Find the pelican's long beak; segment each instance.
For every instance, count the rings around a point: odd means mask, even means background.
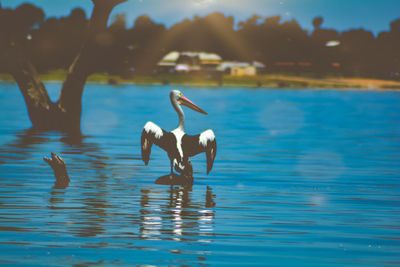
[[[180,104],[188,107],[194,110],[203,114],[208,115],[208,113],[206,112],[191,101],[187,98],[185,96],[181,95],[179,99]]]

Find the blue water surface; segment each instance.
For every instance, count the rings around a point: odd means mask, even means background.
[[[82,131],[84,136],[80,142],[73,142],[65,135],[56,131],[32,132],[24,101],[17,85],[2,83],[0,87],[0,265],[63,266],[187,265],[192,266],[224,265],[297,266],[400,266],[400,91],[256,89],[228,87],[179,87],[186,96],[208,112],[208,116],[185,109],[187,134],[197,134],[209,128],[213,129],[217,137],[218,151],[213,169],[207,177],[205,155],[201,154],[193,158],[194,184],[191,189],[158,185],[153,181],[169,172],[169,159],[163,150],[154,147],[148,167],[140,159],[140,136],[144,124],[150,120],[167,130],[173,130],[179,122],[168,96],[172,86],[87,84],[83,98]],[[52,170],[42,159],[53,151],[65,159],[71,181],[66,189],[53,188],[55,180]],[[57,98],[61,83],[47,83],[52,100]]]

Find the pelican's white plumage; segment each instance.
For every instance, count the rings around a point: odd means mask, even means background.
[[[163,136],[163,132],[161,128],[152,122],[148,121],[144,127],[144,130],[148,133],[153,133],[157,139],[161,138]]]
[[[170,92],[170,100],[179,117],[179,123],[177,128],[170,132],[164,130],[152,122],[147,122],[144,127],[141,138],[142,158],[146,165],[149,163],[152,144],[155,144],[167,152],[171,163],[171,172],[170,177],[173,177],[173,169],[189,179],[193,182],[193,170],[189,158],[200,153],[205,152],[207,161],[207,174],[211,171],[216,154],[216,144],[215,135],[213,131],[209,129],[198,135],[189,135],[185,134],[184,129],[185,123],[183,110],[181,106],[184,105],[196,111],[207,115],[207,113],[187,98],[178,90],[174,90]]]
[[[215,140],[215,136],[214,132],[210,129],[207,130],[200,134],[199,140],[199,144],[206,148],[208,141],[213,141]]]
[[[182,142],[182,138],[185,134],[183,130],[179,128],[176,129],[170,132],[173,133],[175,135],[177,143],[177,148],[181,157],[183,158]]]

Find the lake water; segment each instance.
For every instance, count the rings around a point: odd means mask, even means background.
[[[82,131],[85,136],[80,143],[71,143],[68,138],[57,132],[36,133],[28,131],[30,124],[22,96],[16,85],[2,83],[0,87],[0,264],[51,266],[177,265],[204,266],[210,265],[315,266],[351,265],[356,266],[375,266],[400,265],[400,92],[269,89],[179,87],[184,94],[209,113],[208,117],[185,108],[187,134],[196,134],[209,128],[213,129],[217,137],[218,151],[213,169],[207,177],[205,154],[193,158],[194,186],[190,189],[153,184],[157,178],[169,172],[169,161],[164,151],[154,147],[149,165],[145,167],[140,158],[140,137],[143,125],[150,120],[167,130],[172,130],[177,124],[177,116],[169,101],[170,86],[123,85],[115,87],[88,83],[83,96]],[[42,159],[53,151],[65,159],[71,181],[66,189],[53,189],[55,179],[52,170]],[[47,83],[52,99],[58,96],[59,83]]]

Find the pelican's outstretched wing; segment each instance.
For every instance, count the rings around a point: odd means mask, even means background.
[[[167,152],[171,150],[170,146],[177,142],[176,141],[174,135],[164,130],[155,124],[151,122],[147,122],[143,129],[141,139],[141,145],[142,159],[146,165],[148,164],[150,157],[152,144],[155,144]]]
[[[204,152],[206,153],[207,165],[207,175],[211,171],[214,161],[216,154],[217,148],[216,139],[213,130],[206,130],[200,134],[192,136],[188,135],[184,135],[182,139],[182,147],[184,155],[190,157],[198,154]]]

